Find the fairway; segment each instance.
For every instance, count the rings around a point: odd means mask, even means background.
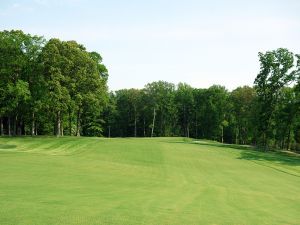
[[[65,137],[59,138],[49,137],[0,138],[0,225],[57,225],[61,224],[80,225],[104,224],[109,225],[140,225],[144,224],[161,225],[226,224],[230,225],[263,224],[275,225],[300,224],[300,158],[276,153],[264,153],[239,147],[203,141],[195,142],[190,139],[176,138],[118,138],[114,139]]]

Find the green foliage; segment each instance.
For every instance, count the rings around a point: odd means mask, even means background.
[[[183,83],[179,83],[175,94],[175,102],[177,109],[178,123],[181,128],[182,134],[181,132],[181,136],[189,137],[190,135],[190,125],[191,127],[193,121],[194,107],[194,102],[193,89],[192,87],[188,85]]]
[[[256,116],[255,113],[255,107],[254,107],[256,95],[255,90],[251,87],[246,86],[242,87],[239,87],[232,91],[230,95],[230,100],[232,104],[231,112],[232,116],[231,120],[233,125],[235,144],[249,144],[253,143],[254,137],[255,137],[253,124]]]
[[[273,135],[272,125],[274,120],[274,113],[276,109],[278,103],[278,99],[282,89],[295,79],[296,74],[296,70],[294,68],[294,54],[286,49],[281,48],[273,51],[269,51],[265,53],[259,53],[259,56],[261,65],[261,69],[255,80],[255,87],[258,99],[259,104],[258,105],[259,116],[258,121],[258,126],[257,126],[260,137],[260,141],[265,148],[267,148],[269,144],[268,141]]]
[[[54,38],[47,41],[42,37],[25,34],[21,31],[0,31],[0,122],[1,134],[16,135],[28,134],[35,135],[39,134],[72,135],[122,137],[182,136],[215,140],[229,143],[262,145],[265,149],[272,148],[299,149],[300,107],[300,56],[282,48],[264,53],[259,53],[260,71],[254,82],[254,88],[246,86],[237,88],[230,92],[224,87],[219,85],[213,85],[206,89],[198,89],[181,82],[177,85],[163,81],[158,81],[146,84],[143,89],[125,89],[109,93],[107,85],[108,75],[107,68],[103,65],[101,55],[96,52],[88,52],[84,46],[74,41],[63,41]]]
[[[98,136],[102,134],[102,127],[103,121],[100,117],[104,106],[107,100],[107,81],[108,75],[106,67],[102,63],[101,55],[95,52],[90,53],[85,50],[84,46],[79,44],[74,41],[61,41],[58,39],[50,39],[47,43],[43,37],[33,36],[25,34],[21,31],[4,31],[0,33],[0,48],[1,52],[0,57],[1,90],[0,117],[3,117],[8,131],[5,133],[10,133],[10,116],[14,117],[13,126],[19,128],[23,134],[27,132],[31,126],[31,134],[37,134],[37,130],[42,134],[49,134],[54,133],[59,136],[64,134],[64,125],[68,124],[68,135],[75,134],[72,128],[76,122],[77,125],[76,134],[94,135]],[[48,124],[52,123],[53,128]]]
[[[145,110],[149,113],[148,120],[148,126],[151,130],[153,127],[153,136],[171,136],[176,128],[176,124],[174,123],[176,120],[176,115],[177,117],[174,99],[175,95],[175,86],[174,84],[162,81],[153,82],[146,85],[144,89],[145,94],[144,96],[144,100],[147,105]],[[154,115],[154,110],[155,112],[155,118]]]

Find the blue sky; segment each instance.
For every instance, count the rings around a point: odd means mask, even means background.
[[[42,35],[48,38],[55,37],[65,40],[74,40],[85,45],[88,50],[100,52],[109,71],[109,86],[112,91],[123,88],[142,88],[146,83],[159,80],[163,80],[175,83],[185,82],[195,87],[204,88],[214,84],[224,85],[230,90],[242,85],[252,85],[259,70],[258,52],[284,47],[295,53],[300,53],[300,0],[254,0],[250,1],[224,0],[197,1],[193,0],[178,1],[174,0],[153,0],[149,1],[127,0],[86,1],[80,0],[9,0],[0,2],[0,30],[21,29],[27,33]]]

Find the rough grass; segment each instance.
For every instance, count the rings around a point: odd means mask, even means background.
[[[137,225],[148,224],[158,225],[173,224],[183,225],[202,224],[226,224],[230,225],[255,224],[300,224],[300,158],[274,153],[263,153],[234,146],[221,145],[211,142],[195,142],[178,138],[128,139],[74,138],[67,137],[63,138],[44,137],[31,138],[0,138],[0,225],[41,225],[54,224],[88,225],[95,224]]]

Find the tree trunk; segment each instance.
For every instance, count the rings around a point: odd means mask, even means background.
[[[0,121],[0,133],[2,137],[3,135],[3,119],[1,116]]]
[[[22,135],[22,127],[23,123],[21,119],[20,119],[19,123],[17,127],[17,135],[20,136]]]
[[[111,127],[112,126],[108,126],[108,136],[110,139],[111,133],[110,135],[111,129],[110,131]]]
[[[264,151],[267,151],[267,142],[266,133],[264,130],[263,135],[263,145]]]
[[[223,138],[224,132],[224,128],[225,127],[221,126],[221,142],[224,143],[224,136]]]
[[[196,112],[195,120],[195,124],[196,130],[195,129],[196,140],[198,137],[198,125],[197,114]]]
[[[61,118],[60,111],[58,111],[57,114],[57,120],[56,131],[56,135],[57,137],[61,136]]]
[[[235,139],[235,144],[239,144],[238,139],[239,130],[237,126],[236,130]]]
[[[38,133],[38,125],[35,121],[35,134],[37,137]]]
[[[186,113],[186,109],[184,104],[183,108],[184,114],[184,118],[183,122],[184,128],[183,126],[184,130],[184,135],[186,138],[187,134],[187,128]]]
[[[11,119],[12,118],[8,117],[8,135],[11,136]]]
[[[72,136],[72,121],[71,114],[71,110],[69,110],[69,135]]]
[[[289,150],[290,148],[290,139],[291,129],[289,129],[288,134],[287,141],[286,150]]]
[[[14,118],[13,132],[13,135],[16,136],[17,132],[17,114]]]
[[[64,129],[63,122],[61,122],[61,136],[64,136]]]
[[[136,107],[134,107],[134,115],[135,113],[134,118],[134,137],[137,137],[137,118],[136,111]]]
[[[161,106],[160,111],[160,136],[163,136],[163,110]]]
[[[80,131],[81,127],[79,126],[81,126],[80,122],[80,118],[81,114],[80,115],[80,110],[78,110],[77,115],[77,119],[76,132],[76,136],[80,137],[78,136],[80,136]]]
[[[145,123],[145,118],[144,116],[143,125],[143,130],[144,138],[146,136]]]
[[[188,139],[190,134],[189,133],[189,122],[187,125],[187,135]]]
[[[246,127],[243,127],[243,131],[242,142],[243,144],[247,144],[249,142],[246,141],[248,136],[248,131]]]
[[[53,135],[55,136],[57,132],[56,129],[57,131],[57,121],[54,120],[53,123],[54,121],[53,126]]]
[[[31,136],[34,136],[35,134],[35,115],[33,111],[32,116],[32,121],[31,132]]]
[[[156,113],[155,108],[154,106],[153,115],[152,128],[151,133],[151,137],[153,137],[154,127],[155,123],[155,119]]]
[[[284,138],[281,138],[280,143],[280,148],[279,146],[280,149],[284,149]]]

